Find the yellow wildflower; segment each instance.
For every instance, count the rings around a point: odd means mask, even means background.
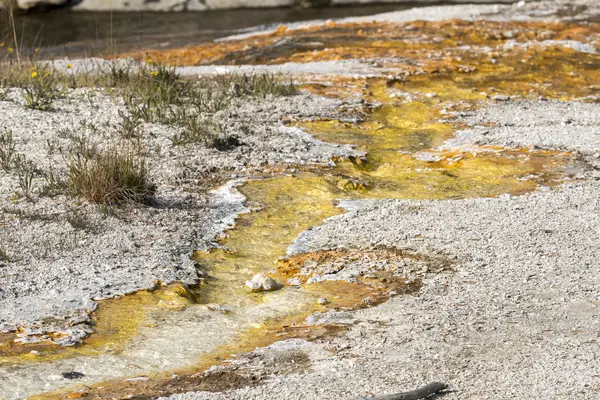
[[[38,76],[38,72],[34,71],[31,73],[31,78],[36,78]]]
[[[7,52],[9,53],[11,53],[15,50],[11,47],[7,47]]]
[[[149,73],[151,74],[149,75],[158,76],[158,71],[150,71]]]
[[[71,69],[72,68],[72,64],[70,63],[68,63],[67,66],[68,69]]]

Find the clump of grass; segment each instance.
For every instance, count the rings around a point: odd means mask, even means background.
[[[217,78],[216,81],[221,90],[231,90],[235,96],[252,96],[262,98],[266,98],[269,94],[275,97],[290,96],[298,94],[299,90],[292,81],[286,81],[282,80],[280,75],[270,74],[266,74],[248,75],[244,74],[242,75],[238,74],[222,75]]]
[[[62,79],[60,74],[41,65],[31,62],[18,64],[13,62],[5,62],[0,64],[0,87],[7,97],[9,87],[21,88],[25,102],[26,107],[39,110],[46,111],[50,109],[53,102],[60,94],[60,88]]]
[[[147,90],[151,90],[153,94],[159,101],[174,104],[179,103],[185,94],[189,84],[182,79],[176,72],[174,68],[163,65],[159,65],[150,69],[146,75],[142,69],[142,77],[146,77],[148,84],[145,88]]]
[[[232,100],[232,96],[230,92],[225,90],[215,90],[211,87],[205,88],[199,86],[195,86],[192,91],[190,97],[190,102],[198,113],[208,113],[213,114],[219,111],[227,109],[230,105]]]
[[[122,67],[115,64],[117,63],[112,63],[109,69],[105,73],[101,74],[102,81],[104,84],[104,86],[111,87],[124,87],[131,82],[132,72],[129,68]]]
[[[162,65],[153,65],[149,67],[144,66],[126,79],[121,77],[119,80],[122,84],[123,95],[129,114],[134,118],[150,123],[155,122],[168,123],[172,120],[173,108],[174,105],[182,105],[189,96],[189,92],[190,84],[182,79],[173,68]]]
[[[68,170],[68,183],[72,192],[87,199],[91,202],[110,205],[119,205],[125,203],[135,203],[150,204],[156,188],[151,183],[147,164],[143,158],[132,151],[122,151],[114,148],[100,153],[91,159],[79,154],[73,155],[69,161]]]
[[[77,134],[73,128],[62,128],[57,134],[57,136],[63,139],[67,139],[71,142],[69,146],[69,154],[76,154],[90,160],[97,155],[99,151],[96,144],[89,140],[88,132],[97,133],[97,128],[93,125],[84,120],[80,122]]]
[[[68,186],[66,182],[55,175],[54,171],[51,166],[49,170],[43,174],[46,184],[42,186],[39,192],[40,196],[53,197],[57,195],[65,193]]]
[[[187,119],[183,128],[178,134],[173,137],[172,141],[173,145],[201,144],[209,148],[214,148],[222,151],[229,150],[240,145],[239,139],[234,136],[224,134],[220,125],[211,120],[192,116]]]
[[[140,120],[148,123],[161,122],[167,122],[167,115],[169,115],[171,108],[170,103],[161,103],[151,96],[141,98],[132,96],[131,94],[126,94],[125,101],[128,115],[135,120]]]
[[[39,172],[31,161],[27,160],[25,156],[17,152],[13,138],[11,130],[7,130],[0,134],[0,166],[5,172],[16,171],[18,178],[20,188],[21,188],[23,197],[31,197],[34,176]]]

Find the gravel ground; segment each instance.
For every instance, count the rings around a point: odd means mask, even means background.
[[[129,207],[113,212],[66,195],[43,196],[39,193],[47,181],[41,176],[34,178],[31,199],[20,198],[14,194],[20,191],[17,173],[0,170],[0,207],[3,211],[0,229],[0,248],[6,251],[8,259],[0,262],[0,331],[9,331],[21,326],[64,331],[70,335],[61,343],[67,344],[89,331],[87,312],[95,307],[94,299],[107,298],[154,286],[156,279],[166,283],[179,280],[189,284],[196,281],[198,272],[189,258],[193,250],[209,248],[221,231],[232,223],[235,215],[246,210],[234,181],[212,194],[199,190],[200,183],[207,179],[237,179],[262,170],[271,165],[287,164],[326,163],[335,155],[358,154],[348,147],[320,142],[300,130],[282,126],[282,119],[335,115],[342,102],[303,95],[293,97],[239,102],[215,117],[225,128],[226,134],[236,136],[242,144],[224,152],[198,145],[174,146],[171,140],[177,128],[156,124],[144,124],[142,141],[157,189],[156,204],[151,207]],[[46,173],[52,169],[58,178],[65,178],[67,161],[61,151],[79,142],[83,136],[102,147],[110,143],[125,143],[118,136],[115,126],[120,120],[119,113],[124,107],[120,99],[97,91],[75,90],[54,104],[54,111],[45,112],[26,109],[18,92],[13,90],[10,101],[0,101],[0,133],[10,128],[17,151]]]
[[[325,344],[314,344],[306,349],[312,364],[306,372],[289,376],[274,375],[266,385],[217,394],[201,393],[170,396],[170,400],[231,399],[352,399],[413,389],[434,380],[448,383],[454,391],[444,398],[471,399],[597,399],[600,394],[599,364],[600,300],[598,266],[600,254],[600,173],[591,169],[584,180],[518,197],[505,195],[499,198],[437,201],[362,201],[343,204],[350,212],[329,219],[322,225],[304,233],[290,249],[290,253],[326,249],[366,249],[381,245],[411,249],[422,253],[451,255],[458,261],[453,272],[427,273],[421,292],[414,295],[396,297],[375,308],[329,315],[327,320],[351,325],[348,333]],[[597,104],[538,102],[495,104],[468,117],[473,121],[489,121],[499,123],[485,137],[487,142],[506,145],[518,144],[578,150],[587,155],[600,151],[597,140]],[[470,139],[480,141],[476,130],[462,135],[463,145]],[[505,124],[512,120],[509,136]]]
[[[445,144],[446,147],[460,146],[468,143],[487,144],[496,144],[520,147],[527,147],[531,145],[546,148],[568,150],[574,150],[597,159],[600,155],[600,103],[567,103],[552,101],[533,102],[529,101],[510,102],[497,102],[488,107],[480,109],[474,112],[459,114],[460,119],[468,124],[478,128],[456,132],[456,137]],[[490,121],[496,124],[491,128],[482,126]]]

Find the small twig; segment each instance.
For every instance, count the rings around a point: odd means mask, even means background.
[[[439,392],[448,388],[447,384],[439,382],[432,382],[422,387],[412,391],[404,392],[393,394],[370,398],[365,398],[361,400],[418,400],[427,398]]]

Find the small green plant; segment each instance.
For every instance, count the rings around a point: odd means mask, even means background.
[[[49,171],[42,174],[46,184],[41,188],[40,192],[40,196],[53,197],[57,195],[65,193],[67,187],[67,183],[62,180],[57,178],[52,167],[50,167]]]
[[[0,246],[0,261],[6,262],[10,262],[11,261],[9,257],[7,249],[4,247]]]
[[[155,122],[168,123],[171,117],[171,110],[173,105],[181,105],[189,95],[190,84],[182,79],[175,71],[174,69],[163,65],[153,65],[149,66],[143,66],[134,74],[130,74],[128,79],[122,77],[118,79],[122,86],[117,86],[122,89],[124,99],[130,115],[135,118],[147,122]]]
[[[148,123],[159,122],[164,116],[166,114],[165,109],[168,105],[162,105],[156,102],[152,97],[148,97],[141,99],[128,95],[125,99],[126,108],[127,108],[129,116],[134,120],[147,122]]]
[[[25,197],[29,198],[32,192],[33,181],[36,171],[34,164],[30,161],[25,159],[23,155],[19,154],[15,159],[15,168],[17,172],[18,176],[19,186],[21,189],[21,194]]]
[[[80,121],[80,127],[86,132],[91,132],[96,134],[99,133],[99,128],[93,123],[87,120],[84,120]]]
[[[56,216],[56,214],[46,214],[38,212],[32,211],[27,211],[17,208],[3,207],[1,211],[6,214],[9,214],[23,220],[38,221],[49,221],[53,220]]]
[[[30,76],[23,85],[22,89],[26,107],[33,109],[44,111],[50,110],[53,102],[58,96],[60,92],[56,83],[55,78],[51,72],[46,70],[37,68],[33,65]]]
[[[158,98],[161,102],[175,103],[179,102],[181,98],[186,92],[188,85],[176,72],[174,68],[163,65],[156,65],[148,71],[149,80],[146,89],[153,89]],[[143,69],[141,74],[144,74]]]
[[[68,137],[71,141],[69,152],[72,154],[77,154],[86,159],[91,159],[95,157],[99,152],[97,144],[90,142],[84,128],[80,135],[76,135],[72,130]]]
[[[48,155],[51,156],[60,148],[60,144],[58,140],[59,139],[54,138],[52,139],[48,139],[46,140],[47,152]]]
[[[2,87],[4,86],[0,84],[0,101],[9,101],[9,97],[8,95],[9,91],[8,88]]]
[[[131,69],[118,66],[117,64],[113,62],[110,67],[108,71],[103,75],[103,83],[108,87],[122,87],[130,83],[132,74]]]
[[[124,152],[115,148],[98,153],[94,158],[88,158],[81,154],[72,155],[68,168],[68,181],[71,191],[75,194],[86,198],[91,202],[110,205],[118,205],[128,202],[150,204],[156,188],[150,182],[147,164],[143,158],[131,151]]]
[[[216,139],[221,133],[221,129],[219,125],[208,119],[205,119],[194,116],[189,116],[184,121],[182,130],[172,138],[173,145],[184,145],[196,143],[202,144],[208,147],[210,147]]]
[[[122,120],[116,124],[117,129],[121,134],[123,138],[130,139],[139,137],[140,132],[141,120],[130,113],[126,113],[119,110],[118,114]]]
[[[124,216],[122,214],[120,211],[116,206],[107,204],[99,204],[98,206],[98,210],[106,217],[114,217],[120,219]]]
[[[224,134],[220,125],[209,119],[206,119],[195,116],[190,116],[185,121],[185,123],[181,131],[173,137],[172,141],[173,145],[201,144],[209,148],[214,148],[222,151],[229,150],[240,145],[240,141],[236,137]]]
[[[201,88],[196,88],[191,93],[190,98],[190,102],[196,109],[200,113],[215,113],[219,111],[227,109],[231,103],[232,97],[229,92],[222,90],[215,90],[209,87],[205,89]]]
[[[67,221],[74,229],[84,231],[91,232],[93,233],[98,231],[98,227],[96,223],[87,215],[79,211],[75,211],[67,214],[66,219]]]
[[[7,130],[3,133],[0,133],[0,166],[7,172],[12,169],[14,160],[16,156],[16,149],[11,130]]]

